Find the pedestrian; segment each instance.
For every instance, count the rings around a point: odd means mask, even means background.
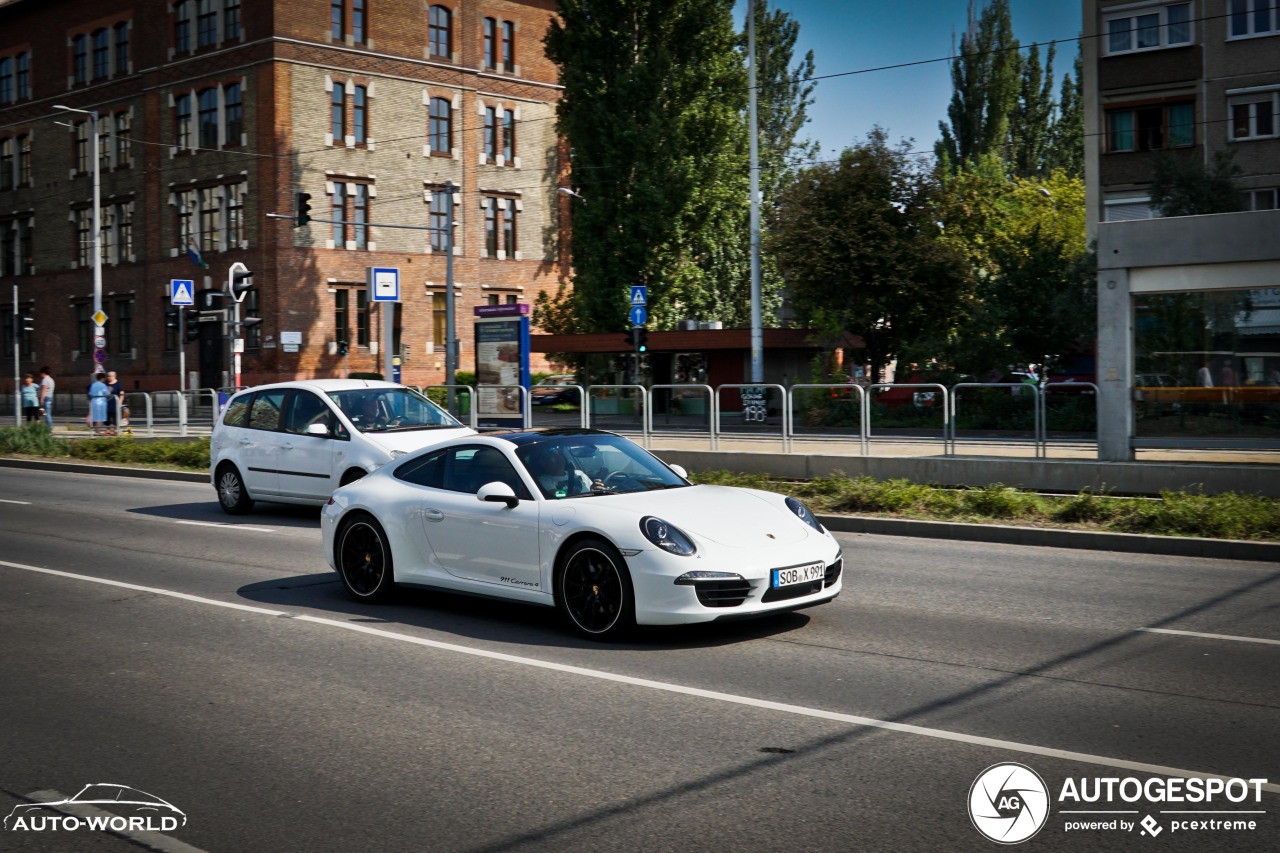
[[[1226,360],[1221,369],[1221,384],[1226,387],[1235,387],[1237,383],[1236,375],[1231,363]]]
[[[41,416],[39,401],[39,387],[34,383],[32,375],[28,373],[23,377],[21,389],[23,413],[26,423],[33,423],[39,420]]]
[[[1201,366],[1197,372],[1197,376],[1196,383],[1198,387],[1212,387],[1214,385],[1209,365],[1206,363]]]
[[[117,432],[122,424],[122,417],[124,410],[124,396],[123,385],[118,379],[116,371],[107,371],[105,383],[110,393],[107,405],[107,417],[106,421],[108,432],[113,434]]]
[[[40,368],[40,377],[39,406],[43,413],[47,428],[52,431],[53,425],[54,395],[56,384],[52,377],[48,365]]]
[[[104,434],[107,415],[108,399],[111,393],[106,383],[106,374],[99,372],[94,377],[94,381],[89,387],[88,393],[90,404],[89,419],[90,425],[95,435]]]

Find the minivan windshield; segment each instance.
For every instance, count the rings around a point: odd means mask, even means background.
[[[464,426],[442,408],[414,389],[403,387],[374,387],[327,392],[328,396],[338,405],[357,430],[365,433],[450,428],[459,428]]]

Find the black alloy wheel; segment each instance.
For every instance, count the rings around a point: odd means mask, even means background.
[[[634,625],[635,613],[632,585],[621,556],[613,547],[601,540],[587,539],[574,544],[563,556],[555,590],[557,605],[576,632],[593,640],[616,640],[627,634]]]
[[[385,533],[376,520],[366,515],[360,515],[345,523],[337,535],[336,560],[339,573],[349,594],[358,601],[377,602],[386,600],[394,584],[392,557]]]
[[[238,470],[234,465],[227,463],[218,469],[216,483],[219,504],[226,513],[236,515],[248,513],[254,505],[254,501],[249,495]]]

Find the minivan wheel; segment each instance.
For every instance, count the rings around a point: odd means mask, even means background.
[[[234,465],[228,463],[218,468],[216,483],[219,504],[226,513],[236,515],[248,513],[254,505],[254,501],[249,495],[238,470]]]

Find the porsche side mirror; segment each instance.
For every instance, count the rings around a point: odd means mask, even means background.
[[[505,503],[508,508],[513,508],[520,502],[510,485],[499,481],[494,481],[481,486],[477,493],[477,498],[483,502]]]
[[[668,467],[682,479],[688,479],[688,473],[683,467],[677,464],[669,464]]]

